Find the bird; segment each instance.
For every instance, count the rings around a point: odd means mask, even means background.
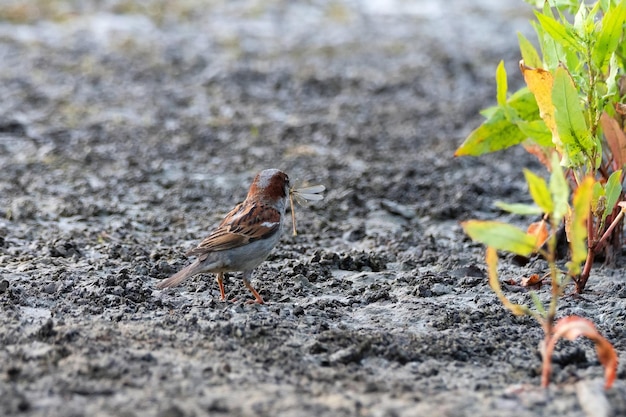
[[[264,304],[264,300],[250,283],[253,270],[265,260],[280,239],[290,190],[290,182],[287,173],[277,169],[265,169],[255,176],[244,201],[235,206],[225,217],[213,232],[200,242],[197,247],[188,251],[185,256],[197,256],[195,261],[170,277],[160,282],[156,287],[160,289],[177,286],[188,278],[203,273],[215,273],[220,292],[220,298],[223,302],[226,298],[223,280],[225,272],[243,271],[243,283],[254,296],[252,303]]]

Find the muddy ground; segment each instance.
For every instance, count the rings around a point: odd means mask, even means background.
[[[507,313],[487,286],[482,248],[465,238],[458,222],[471,218],[497,218],[521,222],[493,208],[494,200],[528,201],[521,167],[543,170],[519,148],[482,158],[453,159],[454,149],[481,120],[478,111],[496,101],[493,75],[499,59],[507,61],[512,88],[520,87],[516,31],[530,35],[531,8],[520,0],[349,2],[333,1],[141,2],[4,2],[0,19],[0,415],[9,416],[445,416],[626,416],[626,389],[624,364],[612,391],[602,391],[603,371],[588,340],[558,343],[551,389],[539,389],[541,330],[535,322]],[[251,296],[235,273],[225,283],[232,302],[221,302],[213,276],[197,277],[179,288],[157,291],[155,285],[190,261],[183,256],[242,198],[255,172],[268,167],[282,168],[300,183],[326,184],[326,200],[297,210],[299,236],[286,231],[279,246],[255,273],[253,283],[268,304],[246,305]],[[563,297],[559,312],[590,317],[626,360],[624,256],[613,266],[596,265],[584,298]],[[539,259],[521,267],[505,256],[500,263],[502,280],[515,279],[546,268]],[[528,301],[528,294],[518,286],[504,285],[514,301]],[[545,286],[538,294],[547,300],[550,289]]]

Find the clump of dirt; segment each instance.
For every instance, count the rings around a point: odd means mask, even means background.
[[[0,346],[0,414],[29,416],[110,415],[353,416],[471,415],[492,416],[584,416],[590,405],[609,408],[608,416],[626,414],[623,364],[613,390],[601,391],[603,372],[592,345],[586,341],[558,343],[551,389],[539,389],[541,328],[530,319],[513,317],[488,288],[481,247],[463,236],[459,220],[502,217],[493,202],[527,200],[521,167],[542,168],[519,148],[480,158],[452,159],[455,148],[480,121],[479,110],[495,102],[493,71],[501,58],[514,68],[518,59],[515,30],[530,31],[531,8],[518,0],[438,3],[420,0],[393,3],[366,1],[357,8],[349,2],[226,3],[208,6],[203,2],[84,2],[79,10],[56,10],[33,1],[0,13],[1,100],[0,105]],[[245,193],[254,173],[269,167],[281,168],[300,183],[325,184],[325,200],[297,210],[299,236],[286,232],[269,259],[255,271],[253,283],[268,304],[246,305],[250,295],[238,274],[229,274],[225,283],[230,302],[221,302],[213,276],[198,277],[177,288],[158,291],[155,285],[191,261],[182,255],[199,241]],[[620,270],[597,265],[583,298],[563,297],[559,314],[588,316],[624,357],[626,284]],[[503,258],[500,275],[512,280],[546,268],[537,258],[522,267]],[[504,284],[513,301],[528,302],[528,293]],[[550,289],[543,287],[538,296],[548,298]],[[512,74],[512,89],[523,82]]]

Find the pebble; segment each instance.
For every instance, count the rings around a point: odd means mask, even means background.
[[[447,285],[440,283],[437,283],[433,284],[430,290],[431,291],[433,295],[438,296],[449,294],[452,292],[452,288],[448,285]]]
[[[52,294],[56,292],[56,287],[57,289],[56,283],[53,282],[48,284],[44,287],[43,291],[48,294]]]

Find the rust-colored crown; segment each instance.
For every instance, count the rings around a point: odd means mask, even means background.
[[[287,174],[277,169],[266,169],[257,174],[249,190],[247,199],[255,195],[264,199],[276,200],[287,197],[289,182],[289,178]]]

